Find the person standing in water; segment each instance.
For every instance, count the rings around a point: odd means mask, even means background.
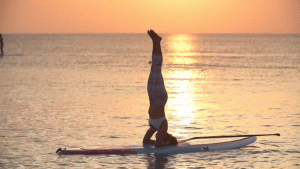
[[[160,42],[163,39],[152,30],[148,30],[148,34],[152,40],[153,44],[151,68],[147,86],[147,88],[150,104],[148,112],[149,114],[149,124],[150,128],[147,131],[145,135],[143,140],[143,144],[155,144],[155,147],[160,147],[170,145],[174,145],[178,144],[177,139],[167,132],[168,128],[168,124],[167,120],[165,116],[165,105],[167,101],[168,97],[167,91],[166,91],[162,74],[162,65],[163,59]],[[155,132],[157,132],[156,136],[156,140],[152,140],[151,138]]]
[[[5,55],[4,54],[3,48],[4,44],[3,41],[2,34],[0,34],[0,42],[1,52],[1,56]]]

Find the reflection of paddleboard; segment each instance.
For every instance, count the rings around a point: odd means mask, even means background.
[[[141,154],[171,154],[190,153],[210,151],[224,150],[231,149],[235,149],[243,147],[256,141],[257,138],[254,135],[253,137],[249,137],[237,140],[225,142],[216,143],[208,144],[198,144],[192,145],[186,142],[180,143],[178,145],[155,148],[154,145],[148,145],[141,147],[128,147],[118,148],[98,149],[78,149],[68,150],[60,148],[55,152],[62,155],[118,155]]]
[[[23,53],[19,54],[6,54],[0,56],[23,56]]]

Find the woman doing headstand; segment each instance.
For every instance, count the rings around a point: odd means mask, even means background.
[[[172,145],[177,144],[177,139],[171,135],[167,133],[168,128],[168,124],[167,120],[165,116],[165,105],[167,101],[168,97],[167,91],[166,91],[162,74],[162,64],[163,60],[161,48],[160,43],[162,38],[156,34],[153,30],[148,30],[148,34],[152,40],[153,44],[152,59],[152,64],[147,86],[147,89],[150,102],[150,106],[148,111],[149,115],[149,125],[150,127],[146,133],[143,140],[143,144],[155,144],[156,147],[160,147],[168,145]],[[156,141],[150,139],[156,131],[157,132],[156,137]]]

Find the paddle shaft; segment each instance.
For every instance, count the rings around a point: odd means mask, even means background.
[[[180,141],[180,142],[184,142],[197,139],[209,139],[220,138],[224,138],[239,137],[245,137],[260,136],[272,136],[277,135],[275,136],[280,136],[280,134],[278,133],[274,134],[261,134],[245,135],[231,135],[215,136],[207,136],[199,137],[195,137],[188,139]]]

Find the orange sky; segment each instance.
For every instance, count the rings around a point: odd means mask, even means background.
[[[153,29],[160,33],[296,33],[300,34],[300,0],[0,0],[0,33],[6,34],[7,33],[145,33],[147,29]]]

